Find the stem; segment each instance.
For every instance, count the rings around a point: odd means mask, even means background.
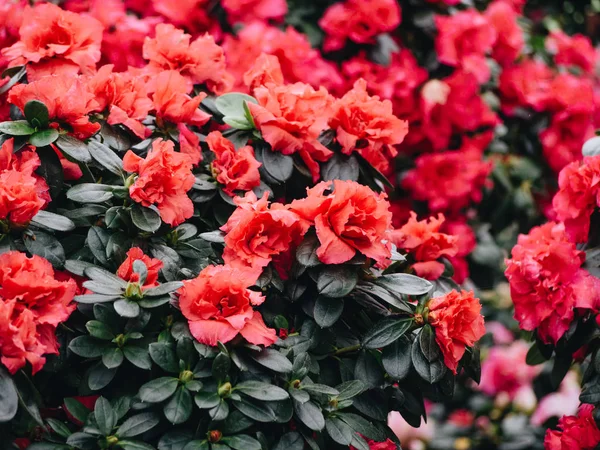
[[[360,344],[356,344],[356,345],[346,347],[336,350],[333,354],[334,356],[338,356],[343,354],[352,352],[357,351],[361,349],[361,345]]]

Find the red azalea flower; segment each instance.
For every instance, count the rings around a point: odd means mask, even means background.
[[[248,24],[254,21],[262,21],[266,22],[270,20],[281,21],[288,11],[286,0],[223,0],[222,5],[227,13],[229,23],[233,24],[238,23],[243,23]]]
[[[525,108],[530,108],[535,111],[540,112],[547,108],[549,100],[551,96],[551,85],[553,74],[549,67],[542,61],[527,59],[515,65],[504,69],[500,75],[499,82],[499,88],[501,96],[502,106],[502,111],[506,114],[513,115],[516,108],[520,107]]]
[[[135,283],[139,282],[139,275],[133,271],[133,263],[137,260],[142,261],[146,266],[148,273],[145,281],[143,285],[144,288],[153,287],[158,285],[158,278],[159,272],[163,265],[161,260],[147,256],[139,247],[132,247],[127,253],[127,257],[123,263],[119,267],[116,274],[125,281]]]
[[[593,416],[594,405],[584,404],[579,409],[577,416],[564,416],[559,420],[558,425],[559,430],[547,430],[544,444],[546,450],[593,450],[600,442],[600,431],[597,426]]]
[[[590,39],[586,36],[579,34],[570,37],[560,30],[555,30],[550,33],[546,40],[546,48],[554,57],[555,62],[559,65],[574,66],[581,68],[585,73],[591,73],[595,70],[597,59],[597,55]]]
[[[485,13],[485,15],[496,32],[497,38],[492,49],[492,57],[503,67],[508,66],[514,62],[522,52],[524,45],[524,40],[523,33],[517,21],[519,15],[509,4],[502,2],[496,2],[489,5]]]

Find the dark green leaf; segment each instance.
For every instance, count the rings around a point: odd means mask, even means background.
[[[153,209],[140,206],[141,205],[134,205],[131,210],[131,217],[133,224],[141,230],[144,231],[153,233],[159,229],[161,225],[161,219],[159,213]]]
[[[301,385],[301,389],[302,389],[313,394],[323,394],[333,396],[338,396],[340,392],[336,389],[327,385],[322,384],[310,383],[303,382]]]
[[[94,414],[95,420],[99,430],[103,435],[108,436],[112,434],[112,430],[116,424],[117,418],[115,413],[109,401],[103,397],[99,397],[96,401],[94,409]]]
[[[258,104],[255,98],[243,93],[228,93],[220,96],[215,100],[215,105],[218,111],[224,116],[229,116],[243,118],[244,116],[244,103],[247,102]]]
[[[72,433],[70,429],[63,423],[56,419],[51,418],[47,418],[49,419],[46,419],[46,423],[50,426],[55,433],[64,438],[68,438],[71,434]]]
[[[393,344],[384,348],[382,356],[382,364],[387,373],[395,380],[402,380],[408,375],[411,365],[411,342],[406,338],[404,337],[394,342]]]
[[[267,383],[252,380],[240,383],[235,386],[235,390],[239,391],[249,396],[259,400],[268,401],[273,401],[284,400],[290,397],[284,389],[277,386]]]
[[[107,347],[106,342],[101,341],[94,338],[90,336],[83,335],[75,338],[69,343],[69,348],[71,351],[79,356],[86,358],[96,358],[102,356]]]
[[[155,403],[161,402],[172,396],[176,391],[179,382],[177,378],[169,377],[162,377],[152,380],[145,384],[140,388],[139,395],[140,399],[144,402]]]
[[[42,147],[47,146],[56,141],[59,137],[59,133],[56,129],[50,128],[42,131],[38,131],[29,136],[29,143],[36,147]]]
[[[15,385],[12,378],[8,372],[4,367],[0,366],[0,423],[9,422],[15,415],[18,408],[18,397]]]
[[[321,179],[326,181],[339,180],[344,180],[357,181],[359,176],[359,165],[357,159],[353,156],[348,156],[336,153],[323,166],[321,170]]]
[[[30,379],[23,373],[17,373],[14,378],[21,411],[25,411],[39,426],[44,426],[43,420],[39,408],[39,404],[41,401],[40,395]]]
[[[94,226],[89,229],[87,236],[86,242],[88,247],[96,259],[103,265],[108,265],[108,261],[106,251],[106,247],[110,238],[110,234],[105,230],[96,226]]]
[[[320,408],[313,402],[310,401],[305,403],[294,402],[294,409],[297,416],[300,421],[310,429],[314,431],[318,431],[322,430],[325,426],[325,420],[322,412]]]
[[[288,358],[278,351],[273,349],[264,349],[260,352],[252,352],[252,358],[261,365],[270,369],[276,372],[283,373],[287,373],[291,372],[293,367],[291,362]]]
[[[547,359],[542,353],[539,346],[536,341],[530,348],[526,356],[526,363],[533,366],[541,364],[547,361]]]
[[[148,444],[138,441],[123,440],[119,440],[119,441],[118,445],[124,450],[154,450],[156,449],[152,446]]]
[[[272,409],[267,406],[263,403],[251,402],[243,398],[238,401],[233,401],[233,405],[242,413],[248,417],[256,421],[265,423],[272,422],[276,421],[276,416]]]
[[[433,329],[430,325],[425,325],[422,329],[419,335],[419,340],[421,351],[428,361],[432,362],[438,360],[441,356],[441,352],[435,338],[435,333]]]
[[[197,406],[201,409],[210,409],[215,407],[219,404],[221,400],[219,396],[216,392],[199,392],[194,399]]]
[[[85,294],[83,295],[74,296],[74,300],[80,303],[85,304],[94,304],[105,303],[110,302],[121,297],[116,295],[92,294]]]
[[[150,413],[142,413],[131,417],[124,422],[117,430],[115,434],[120,438],[128,438],[138,436],[155,427],[160,421],[159,417],[154,413],[148,412]]]
[[[93,183],[83,183],[73,187],[67,191],[67,198],[80,203],[101,203],[110,200],[113,196],[113,191],[112,186]]]
[[[192,410],[192,397],[189,391],[184,386],[180,386],[172,397],[165,405],[163,410],[166,418],[173,424],[179,424],[185,422],[190,417]]]
[[[347,446],[351,444],[354,433],[352,428],[345,422],[335,417],[332,417],[326,420],[325,425],[327,432],[332,439],[336,442],[342,445]]]
[[[413,275],[401,273],[399,273],[381,276],[374,282],[394,293],[414,296],[426,294],[426,293],[430,292],[433,286],[430,282],[422,278]]]
[[[24,240],[25,247],[31,254],[40,256],[48,260],[54,267],[62,267],[65,261],[65,254],[63,246],[60,243],[55,237],[47,233],[40,231],[32,232],[30,229],[30,233]]]
[[[298,247],[296,251],[296,260],[304,266],[309,267],[313,267],[322,264],[317,255],[316,251],[320,244],[317,236],[313,234],[310,234],[305,236],[304,240],[302,242]]]
[[[347,266],[327,266],[319,272],[317,279],[317,288],[320,294],[329,297],[338,298],[346,296],[353,290],[356,285],[358,278],[357,274],[354,268]]]
[[[193,439],[193,435],[191,431],[183,430],[178,431],[173,431],[169,432],[161,437],[158,444],[158,450],[183,450],[187,443]]]
[[[178,361],[176,357],[174,349],[168,344],[160,342],[150,344],[149,349],[150,355],[153,361],[164,370],[171,373],[179,373],[179,368]]]
[[[123,352],[120,348],[115,347],[109,348],[104,351],[102,355],[102,362],[107,368],[111,369],[119,367],[122,363],[124,358]]]
[[[46,128],[49,122],[49,113],[48,109],[45,104],[38,100],[30,100],[25,104],[23,112],[25,117],[33,126],[37,127]]]
[[[224,234],[223,232],[219,230],[209,232],[201,233],[200,232],[199,237],[209,242],[218,243],[224,243]]]
[[[363,340],[364,347],[370,349],[377,349],[385,347],[395,342],[409,330],[413,322],[413,319],[399,319],[387,318],[376,324],[365,336]]]
[[[178,281],[163,283],[156,287],[148,289],[144,291],[144,297],[156,297],[163,296],[170,293],[175,291],[183,286],[183,283]]]
[[[279,440],[273,449],[274,450],[304,450],[304,441],[301,435],[297,432],[290,432],[283,435]]]
[[[430,363],[421,350],[420,339],[415,339],[412,345],[411,356],[412,362],[418,374],[426,381],[431,384],[435,383],[441,380],[446,373],[447,369],[442,360],[438,359]]]
[[[115,284],[111,283],[107,283],[103,281],[88,280],[83,283],[83,287],[97,294],[109,295],[118,297],[124,295],[124,288]]]
[[[350,380],[335,387],[339,392],[337,399],[341,401],[350,399],[362,393],[366,388],[363,382],[359,380]]]
[[[26,64],[21,66],[17,66],[9,68],[3,71],[0,78],[10,77],[8,82],[4,83],[2,87],[0,87],[0,95],[1,95],[7,92],[16,84],[17,84],[26,73]]]
[[[19,120],[15,121],[8,121],[0,123],[0,132],[6,134],[14,136],[28,136],[34,133],[35,131],[26,120]]]
[[[96,449],[98,444],[98,436],[95,436],[88,434],[80,432],[76,432],[70,436],[67,440],[67,444],[72,447],[79,449],[86,450]]]
[[[261,450],[262,448],[260,442],[253,438],[247,435],[237,435],[234,436],[223,438],[221,442],[236,450]]]
[[[361,351],[358,357],[354,371],[355,378],[363,382],[367,388],[372,388],[377,387],[382,384],[384,375],[380,365],[376,358],[368,351]]]
[[[97,141],[90,141],[88,145],[88,150],[94,160],[108,170],[116,175],[121,176],[123,172],[123,162],[117,155],[115,152],[105,145]]]
[[[102,389],[108,385],[113,379],[116,373],[117,369],[109,369],[104,366],[100,361],[90,370],[88,380],[88,385],[90,389],[94,390],[98,390]]]
[[[227,354],[223,353],[219,353],[213,361],[212,372],[213,377],[219,382],[222,382],[226,380],[231,366],[231,359]]]
[[[55,144],[63,153],[77,161],[86,163],[91,161],[92,159],[87,148],[86,144],[78,139],[73,137],[69,135],[61,135],[57,140]]]
[[[50,189],[50,195],[52,199],[58,198],[64,186],[64,172],[59,157],[53,149],[48,147],[37,148],[37,153],[40,159],[40,166],[37,168],[36,173],[43,178],[44,178]]]
[[[220,430],[226,435],[232,435],[243,431],[253,426],[254,422],[249,418],[241,413],[240,411],[234,410],[228,416],[225,421],[220,424]]]
[[[224,399],[220,399],[219,403],[214,407],[209,410],[209,415],[213,420],[218,421],[224,420],[228,417],[230,409],[228,404]]]
[[[313,312],[315,322],[322,328],[327,328],[336,323],[341,316],[344,308],[344,303],[343,299],[322,296],[318,296],[316,301]]]
[[[74,398],[64,398],[64,404],[68,412],[77,420],[83,423],[85,423],[91,411],[79,401]]]
[[[135,366],[142,369],[147,370],[151,369],[151,365],[152,367],[150,356],[147,348],[143,348],[133,345],[128,345],[123,348],[123,352],[126,359]]]
[[[274,151],[267,145],[262,145],[257,148],[256,153],[257,157],[263,164],[262,168],[273,178],[278,182],[285,182],[291,177],[294,167],[293,158],[278,151]]]
[[[301,379],[305,377],[308,373],[312,364],[312,362],[309,353],[301,353],[295,357],[293,365],[292,373],[292,377],[296,379]]]
[[[384,432],[374,425],[373,423],[359,415],[351,413],[340,413],[338,416],[341,420],[347,423],[355,432],[359,433],[369,439],[372,439],[378,441],[384,441],[386,436]]]
[[[115,310],[120,316],[128,318],[134,318],[138,316],[140,312],[140,306],[135,302],[131,300],[127,299],[120,299],[114,302],[114,306]]]

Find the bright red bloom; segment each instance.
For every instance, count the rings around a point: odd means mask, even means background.
[[[152,102],[148,96],[144,80],[130,73],[113,73],[113,65],[104,65],[89,81],[89,88],[94,94],[100,111],[108,110],[107,122],[112,125],[122,124],[131,130],[143,140],[146,135],[146,129],[141,121],[146,119],[148,113],[152,108]]]
[[[224,186],[224,191],[231,196],[236,196],[234,191],[239,190],[247,191],[260,185],[260,175],[258,169],[261,165],[254,157],[254,151],[252,147],[247,145],[236,151],[232,142],[227,139],[218,131],[213,131],[206,137],[206,141],[210,149],[215,155],[215,159],[212,163],[212,169],[216,174],[217,181]]]
[[[64,123],[66,130],[79,139],[85,139],[96,133],[100,128],[100,124],[90,122],[88,116],[90,112],[98,110],[99,106],[85,79],[80,76],[72,75],[54,75],[45,77],[28,84],[20,84],[13,87],[9,92],[8,101],[23,111],[26,103],[31,100],[37,100],[45,104],[48,109],[52,128],[61,128]]]
[[[517,21],[519,15],[509,4],[502,2],[496,2],[489,5],[485,14],[491,25],[495,29],[497,38],[492,50],[492,57],[503,67],[510,65],[516,60],[523,50],[524,44],[524,40],[523,33]]]
[[[179,225],[193,215],[194,208],[192,202],[186,194],[193,186],[195,179],[192,173],[192,163],[187,155],[175,152],[173,142],[159,139],[153,142],[152,149],[143,160],[132,151],[128,151],[123,160],[123,168],[128,172],[137,173],[138,177],[129,189],[131,198],[146,207],[156,206],[163,221],[173,226]]]
[[[564,416],[559,420],[558,425],[559,430],[547,430],[544,443],[546,450],[593,450],[600,442],[600,431],[597,426],[593,416],[594,405],[589,404],[583,404],[579,409],[577,416]]]
[[[515,317],[522,329],[530,331],[537,329],[539,335],[543,341],[556,343],[568,329],[575,316],[575,308],[596,310],[600,301],[600,281],[591,275],[581,267],[585,260],[585,253],[576,249],[575,245],[569,241],[563,224],[550,222],[541,226],[533,228],[528,235],[520,235],[517,244],[512,251],[512,259],[507,260],[505,274],[510,284],[511,296],[515,306]]]
[[[0,359],[12,374],[30,361],[34,374],[41,369],[45,362],[44,353],[58,353],[58,344],[54,333],[57,325],[67,319],[76,306],[72,303],[77,284],[73,281],[58,281],[54,276],[53,268],[48,261],[38,256],[28,257],[23,253],[12,251],[0,255]]]
[[[288,155],[298,152],[312,174],[314,183],[319,179],[320,168],[318,162],[326,162],[334,153],[318,141],[319,134],[327,128],[327,122],[332,100],[326,89],[321,88],[316,92],[311,86],[301,83],[290,85],[281,85],[269,84],[254,90],[254,95],[259,104],[248,103],[249,108],[257,127],[262,134],[263,139],[271,145],[272,150]]]
[[[276,333],[274,329],[267,328],[260,313],[252,308],[261,304],[265,299],[260,293],[247,289],[256,282],[257,276],[251,272],[226,265],[224,266],[209,266],[202,270],[196,279],[184,281],[184,285],[179,292],[179,305],[183,314],[189,321],[190,333],[201,343],[212,346],[216,346],[218,341],[226,343],[233,339],[239,334],[252,344],[268,346],[272,345],[277,339]]]
[[[553,74],[549,67],[543,61],[527,59],[522,62],[509,68],[505,68],[500,75],[499,82],[499,89],[501,94],[502,106],[502,110],[505,114],[512,115],[517,107],[530,108],[538,112],[543,111],[547,106],[551,93],[551,85]]]
[[[553,199],[552,204],[558,220],[564,223],[567,234],[572,241],[579,243],[587,241],[590,227],[590,217],[600,202],[599,196],[600,192],[600,156],[592,156],[584,159],[583,163],[575,161],[564,167],[559,174],[559,189]]]
[[[251,93],[255,88],[271,83],[278,85],[284,84],[283,74],[281,70],[281,66],[277,57],[273,55],[269,55],[265,53],[261,53],[261,55],[257,58],[255,63],[243,76],[244,83],[249,89]]]
[[[183,123],[179,123],[177,126],[179,133],[179,148],[180,152],[186,154],[190,159],[193,165],[197,166],[202,159],[202,155],[200,145],[200,137]]]
[[[442,257],[451,257],[456,256],[458,249],[458,237],[440,232],[440,229],[445,220],[443,214],[438,214],[437,218],[433,216],[418,222],[416,213],[411,212],[409,220],[405,225],[391,233],[390,238],[392,242],[398,249],[406,251],[411,255],[415,262],[412,267],[416,274],[427,279],[434,280],[440,277],[444,271],[444,264],[437,260]]]
[[[161,260],[147,256],[139,247],[132,247],[127,253],[127,257],[123,263],[119,267],[116,274],[125,281],[135,283],[139,282],[139,275],[133,271],[133,263],[137,260],[142,261],[146,266],[148,274],[142,287],[153,287],[158,285],[158,277],[160,269],[164,266]]]
[[[554,59],[557,65],[574,66],[581,68],[584,72],[589,73],[593,72],[596,66],[597,59],[597,55],[590,39],[586,36],[579,34],[573,36],[569,36],[560,30],[553,30],[546,40],[546,48],[550,53],[555,55]]]
[[[430,210],[435,212],[440,211],[451,211],[455,212],[467,207],[473,203],[479,203],[482,199],[482,190],[488,183],[487,178],[491,171],[493,166],[491,162],[482,161],[481,153],[468,149],[463,150],[449,151],[441,153],[420,155],[416,160],[416,168],[409,171],[402,181],[402,188],[409,190],[413,199],[427,202]]]
[[[23,150],[17,154],[13,154],[13,137],[2,144],[0,148],[0,221],[6,220],[13,225],[20,226],[26,225],[50,200],[48,192],[49,189],[44,179],[34,174],[34,170],[39,167],[40,161],[36,152],[32,150]]]
[[[288,210],[281,204],[275,203],[268,206],[268,192],[259,200],[253,192],[247,192],[244,198],[237,196],[234,200],[238,207],[221,230],[227,233],[225,237],[225,249],[223,255],[225,263],[234,267],[250,268],[258,274],[274,259],[293,250],[299,244],[309,227],[309,223],[293,212]]]
[[[223,0],[221,4],[227,13],[229,23],[233,24],[238,23],[251,23],[256,20],[261,21],[275,20],[280,22],[287,13],[288,9],[287,4],[285,0]]]
[[[453,67],[458,67],[474,75],[479,83],[487,81],[490,76],[490,71],[484,56],[491,50],[496,40],[496,30],[488,18],[472,8],[457,13],[451,16],[435,15],[435,21],[438,32],[435,42],[435,46],[440,62]]]
[[[459,409],[452,412],[448,417],[448,422],[459,427],[470,427],[474,422],[475,418],[475,414],[467,409]]]
[[[214,38],[207,34],[197,38],[190,43],[191,36],[169,24],[159,24],[156,28],[156,35],[154,39],[146,38],[143,49],[144,58],[148,59],[149,63],[146,69],[149,73],[155,74],[168,70],[176,71],[188,79],[194,84],[205,84],[211,92],[218,94],[226,92],[230,89],[233,81],[231,76],[227,72],[223,49],[215,43]]]
[[[391,0],[379,0],[367,2],[359,0],[348,0],[344,2],[336,3],[329,7],[318,23],[327,35],[324,44],[324,51],[340,50],[348,39],[354,42],[363,44],[372,43],[377,35],[396,29],[401,21],[401,14],[398,2]]]
[[[331,116],[328,123],[330,128],[336,131],[336,138],[342,148],[342,152],[349,155],[356,150],[377,169],[384,173],[389,173],[390,169],[389,160],[397,155],[397,151],[393,146],[401,143],[408,132],[408,123],[395,117],[392,111],[392,103],[388,100],[380,100],[378,96],[369,96],[366,90],[366,80],[360,79],[354,85],[353,89],[349,91],[340,99],[333,103]]]
[[[445,365],[456,374],[459,361],[463,356],[467,346],[472,346],[485,334],[484,317],[480,314],[481,306],[478,298],[475,298],[472,291],[460,291],[453,290],[445,295],[431,299],[428,304],[429,311],[428,320],[434,329],[437,342],[443,355]]]
[[[512,401],[524,389],[531,389],[533,379],[538,375],[541,370],[541,366],[531,366],[526,363],[526,356],[530,347],[523,341],[516,341],[508,346],[496,346],[490,349],[489,353],[482,365],[480,388],[483,392],[491,396],[495,396],[503,392],[508,394]]]
[[[209,16],[210,9],[208,0],[178,0],[176,3],[171,0],[152,0],[151,5],[147,1],[139,0],[128,0],[131,8],[136,9],[144,15],[149,14],[148,7],[158,13],[165,17],[167,22],[171,23],[180,28],[184,28],[195,34],[204,33],[208,31],[214,36],[217,37],[222,33],[217,21]],[[137,5],[133,5],[134,1]]]
[[[176,123],[187,123],[200,126],[203,125],[210,120],[210,116],[199,109],[199,105],[206,96],[206,93],[200,93],[193,98],[188,95],[192,88],[188,81],[175,70],[160,72],[150,83],[154,88],[154,93],[152,97],[157,118],[166,121]]]
[[[322,182],[307,190],[307,198],[293,201],[289,206],[290,209],[315,225],[316,233],[321,245],[316,252],[319,259],[326,264],[340,264],[351,260],[358,252],[374,260],[381,265],[385,265],[390,256],[390,247],[383,242],[391,228],[392,215],[389,210],[390,206],[385,193],[377,194],[368,187],[352,181],[335,180],[331,182]]]
[[[9,60],[13,66],[28,63],[37,63],[51,59],[59,60],[65,64],[74,65],[84,72],[92,71],[100,58],[100,46],[103,28],[101,23],[92,17],[65,11],[51,3],[39,3],[24,15],[23,22],[19,30],[21,40],[8,48],[2,49],[2,54]]]

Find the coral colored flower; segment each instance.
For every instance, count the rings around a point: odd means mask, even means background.
[[[280,86],[284,81],[280,63],[277,56],[261,53],[261,55],[257,58],[255,63],[243,76],[244,84],[248,87],[251,93],[257,87],[270,83],[273,83]]]
[[[75,308],[72,300],[75,294],[76,286],[74,281],[58,281],[54,276],[53,268],[47,260],[38,256],[28,257],[23,253],[12,251],[0,255],[0,360],[7,368],[13,374],[29,361],[32,365],[33,373],[39,371],[45,363],[44,354],[58,353],[58,344],[54,333],[57,325],[67,319]]]
[[[593,72],[596,66],[597,60],[597,55],[590,39],[586,36],[579,34],[573,36],[569,36],[560,30],[555,30],[550,33],[546,40],[546,49],[554,56],[555,64],[569,66],[577,66],[587,73]]]
[[[492,169],[492,163],[483,161],[480,152],[467,150],[450,151],[434,154],[427,154],[419,156],[416,160],[416,168],[409,171],[402,181],[402,187],[408,190],[415,200],[426,201],[431,211],[458,211],[482,200],[482,189],[488,184],[487,178]]]
[[[471,227],[466,223],[465,219],[456,219],[449,221],[445,221],[442,227],[442,231],[457,238],[457,251],[455,256],[447,255],[447,258],[452,265],[454,272],[453,278],[457,283],[461,284],[469,277],[469,267],[466,258],[476,247],[476,237]]]
[[[99,106],[88,86],[86,80],[80,76],[53,75],[42,78],[29,84],[20,84],[13,87],[9,92],[8,101],[23,111],[26,103],[32,100],[37,100],[43,103],[48,108],[51,126],[58,128],[65,126],[65,130],[79,139],[85,139],[96,133],[100,128],[100,124],[90,122],[88,115],[93,111],[98,110]]]
[[[260,185],[260,175],[258,169],[261,165],[254,157],[254,149],[250,146],[245,146],[236,151],[232,142],[227,139],[218,131],[213,131],[206,138],[206,142],[211,150],[215,155],[215,159],[212,163],[212,169],[216,174],[216,180],[224,186],[224,191],[231,196],[236,196],[234,191],[239,190],[247,191]]]
[[[100,49],[103,28],[101,23],[92,17],[65,11],[51,3],[39,3],[24,14],[23,22],[19,30],[20,40],[10,47],[2,50],[2,54],[9,60],[13,66],[28,63],[37,63],[53,59],[62,61],[66,64],[78,66],[81,71],[88,72],[94,69],[101,56]]]
[[[581,266],[585,260],[585,253],[576,249],[575,245],[569,241],[563,224],[550,222],[541,226],[533,228],[528,235],[520,235],[517,244],[512,251],[512,259],[507,260],[505,275],[510,282],[511,295],[515,308],[515,317],[522,329],[530,331],[536,330],[543,341],[556,343],[568,329],[575,316],[576,308],[587,310],[597,310],[600,300],[600,281],[591,275]]]
[[[154,92],[152,99],[156,113],[157,119],[175,123],[187,123],[200,126],[203,125],[210,120],[210,116],[199,109],[199,105],[206,96],[206,93],[201,93],[193,98],[188,95],[191,87],[188,81],[175,70],[160,72],[152,81],[151,84],[154,88]]]
[[[397,152],[393,146],[401,143],[408,132],[408,123],[394,116],[392,110],[392,103],[388,100],[380,100],[378,96],[369,96],[366,89],[366,80],[360,79],[354,85],[353,89],[349,91],[340,99],[333,103],[331,116],[328,123],[331,129],[335,130],[337,142],[341,145],[343,153],[348,154],[357,151],[377,169],[385,174],[391,170],[389,160],[396,156]]]
[[[226,264],[236,267],[253,269],[255,273],[260,273],[272,260],[290,252],[299,244],[309,227],[309,223],[293,212],[286,209],[281,204],[275,203],[268,206],[268,192],[259,200],[253,192],[247,192],[245,197],[234,198],[237,208],[221,230],[227,233],[225,237],[225,247],[223,258]]]
[[[392,214],[389,210],[390,206],[385,193],[377,194],[368,187],[352,181],[335,180],[331,182],[322,182],[307,190],[307,198],[293,201],[288,207],[305,219],[314,223],[320,246],[315,253],[324,264],[339,264],[349,261],[358,252],[384,266],[390,256],[390,249],[384,242],[391,227]]]
[[[152,108],[152,102],[148,96],[145,83],[142,78],[126,72],[122,73],[113,73],[113,65],[104,65],[89,81],[89,88],[94,94],[100,111],[108,110],[107,122],[112,125],[121,124],[133,131],[142,140],[146,135],[146,130],[141,121],[145,119]]]
[[[147,14],[148,6],[154,9],[155,12],[160,14],[165,17],[167,21],[179,27],[188,30],[194,34],[204,33],[210,30],[211,34],[219,36],[221,32],[220,28],[215,20],[210,17],[209,12],[210,9],[208,0],[178,0],[176,3],[171,0],[152,0],[149,6],[149,2],[141,0],[133,0],[129,3],[138,3],[130,6],[143,14]]]
[[[277,340],[276,331],[266,326],[260,313],[252,308],[264,302],[265,298],[260,293],[247,289],[256,282],[257,276],[246,270],[226,266],[209,266],[203,269],[195,279],[184,281],[184,285],[179,292],[179,305],[183,314],[188,320],[191,334],[201,343],[212,346],[216,346],[218,341],[226,343],[233,339],[239,334],[252,344],[270,346]]]
[[[179,123],[177,126],[179,133],[179,144],[180,152],[186,154],[190,159],[194,166],[197,166],[202,159],[202,156],[200,146],[200,139],[198,135],[192,131],[183,123]]]
[[[499,82],[499,88],[501,96],[502,105],[502,111],[506,114],[513,115],[516,108],[520,107],[525,108],[530,108],[538,112],[543,111],[547,106],[551,93],[551,83],[553,74],[549,67],[542,61],[527,59],[516,65],[504,69],[500,75]]]
[[[152,149],[144,160],[130,150],[124,157],[123,166],[126,171],[139,174],[129,189],[129,193],[132,199],[146,207],[156,206],[163,221],[173,226],[179,225],[193,215],[194,208],[192,202],[186,194],[191,189],[195,181],[192,171],[192,164],[188,156],[174,151],[174,144],[170,141],[165,141],[158,139],[153,142]]]
[[[191,36],[169,24],[159,24],[156,28],[156,38],[146,38],[143,49],[144,58],[149,60],[149,65],[145,68],[149,73],[154,74],[169,70],[178,72],[194,84],[205,84],[212,93],[219,94],[226,92],[230,89],[233,81],[232,77],[227,73],[223,49],[215,43],[214,38],[208,34],[201,36],[190,42]]]
[[[328,8],[319,22],[320,26],[326,34],[324,46],[325,51],[340,50],[348,40],[361,44],[372,43],[377,35],[396,29],[401,21],[401,14],[398,2],[391,0],[379,0],[366,2],[359,0],[347,0],[347,1],[334,4]]]
[[[503,392],[508,394],[512,400],[522,393],[524,389],[532,389],[532,384],[533,380],[541,370],[541,366],[531,366],[526,363],[526,356],[530,347],[523,341],[516,341],[508,346],[496,346],[491,348],[485,360],[482,365],[480,388],[483,392],[491,396],[495,396]]]
[[[36,152],[32,150],[23,150],[17,154],[13,154],[13,137],[2,144],[0,148],[0,221],[6,221],[18,227],[26,225],[50,200],[48,192],[49,189],[44,179],[34,174],[34,170],[39,167],[40,161]]]
[[[256,20],[263,21],[273,20],[280,21],[287,14],[288,10],[287,4],[285,0],[223,0],[221,4],[227,13],[229,23],[233,24],[238,23],[251,23]]]
[[[436,260],[442,257],[452,257],[456,255],[458,251],[458,237],[440,232],[440,229],[445,219],[442,214],[418,222],[416,213],[411,212],[409,221],[398,230],[394,230],[390,235],[391,240],[397,248],[406,251],[411,255],[415,262],[412,267],[417,274],[422,277],[433,280],[439,278],[444,271],[444,264]]]
[[[458,363],[464,354],[467,346],[472,346],[485,334],[484,319],[480,313],[481,307],[479,299],[475,298],[473,292],[453,290],[445,295],[431,299],[428,304],[429,312],[428,320],[434,329],[437,342],[443,355],[445,365],[456,374]]]
[[[318,162],[326,162],[334,153],[318,141],[319,134],[326,129],[329,111],[331,107],[331,97],[323,87],[316,91],[310,86],[302,83],[298,83],[291,85],[280,85],[270,84],[254,89],[254,95],[259,104],[248,103],[249,108],[257,127],[262,134],[263,139],[269,143],[273,150],[287,155],[298,153],[311,172],[315,183],[319,178],[320,168]]]
[[[133,269],[133,264],[137,259],[144,263],[147,269],[147,276],[143,286],[144,288],[158,286],[158,278],[159,272],[163,265],[161,260],[147,256],[139,247],[132,247],[127,253],[127,257],[123,263],[119,267],[116,274],[125,281],[135,283],[139,282],[139,275]]]
[[[563,168],[559,175],[559,189],[553,199],[552,203],[557,219],[564,223],[567,234],[572,241],[579,243],[587,241],[590,227],[590,217],[599,203],[600,183],[600,156],[586,157],[583,162],[573,162]]]
[[[593,450],[600,442],[600,431],[597,426],[593,416],[594,405],[588,404],[583,404],[579,409],[577,416],[564,416],[559,420],[558,425],[559,430],[547,430],[545,437],[544,444],[546,450]]]
[[[524,40],[523,33],[517,21],[519,15],[509,4],[501,2],[496,2],[489,5],[485,13],[486,18],[488,19],[492,27],[495,29],[497,38],[493,46],[492,53],[492,57],[503,67],[508,66],[514,62],[522,52],[524,45]]]
[[[461,68],[467,72],[474,74],[479,83],[487,82],[491,73],[484,56],[491,50],[496,40],[496,30],[488,18],[472,8],[457,13],[451,16],[435,15],[435,22],[438,32],[435,42],[435,48],[440,62],[449,66]]]

